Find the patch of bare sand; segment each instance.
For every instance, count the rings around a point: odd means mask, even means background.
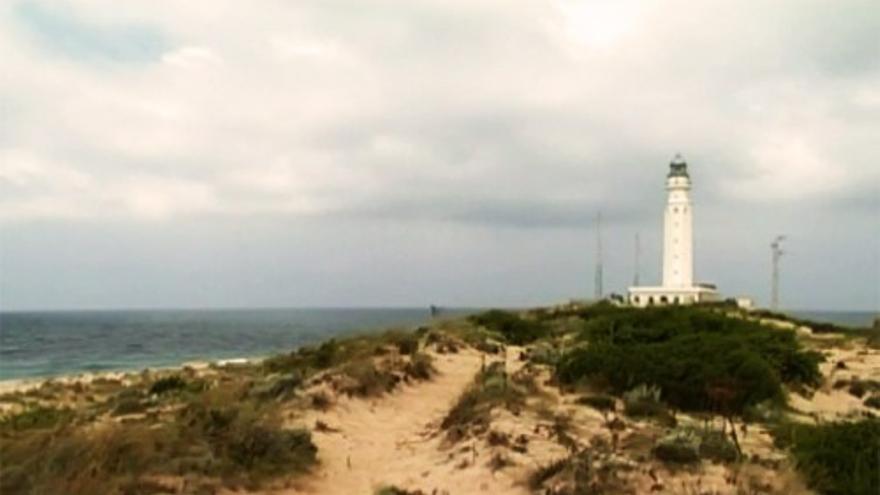
[[[449,468],[445,464],[448,454],[439,449],[438,425],[459,396],[472,381],[480,368],[482,359],[479,353],[467,349],[455,354],[434,355],[434,364],[438,372],[432,380],[408,386],[376,400],[352,399],[342,398],[327,412],[312,411],[299,421],[312,428],[319,420],[336,431],[314,431],[313,440],[318,447],[319,464],[314,474],[298,483],[300,488],[286,493],[329,494],[370,494],[384,485],[425,489],[442,488],[454,493],[480,493],[479,489],[467,492],[466,487],[472,481],[441,475]]]
[[[837,382],[853,380],[867,380],[880,381],[880,351],[866,346],[849,344],[825,349],[826,361],[820,364],[820,370],[825,378],[824,384],[809,397],[794,393],[789,398],[792,408],[816,420],[837,420],[872,411],[863,403],[863,399],[849,393],[847,387],[834,387]]]

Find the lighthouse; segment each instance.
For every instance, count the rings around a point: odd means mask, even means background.
[[[712,284],[695,284],[693,264],[694,241],[693,228],[693,205],[690,194],[692,184],[686,161],[678,153],[669,165],[665,186],[668,194],[664,211],[662,284],[658,286],[640,286],[630,287],[628,300],[632,305],[643,306],[677,304],[689,304],[719,300],[719,296]]]
[[[670,165],[670,169],[666,179],[667,201],[664,218],[663,272],[662,285],[666,287],[691,287],[693,283],[693,236],[692,205],[690,197],[691,182],[687,169],[687,165],[680,155],[676,155]]]

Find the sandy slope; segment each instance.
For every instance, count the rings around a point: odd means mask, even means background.
[[[301,483],[301,489],[289,493],[342,494],[370,494],[383,485],[394,484],[401,487],[424,486],[422,479],[426,466],[434,466],[443,459],[443,453],[438,450],[437,438],[429,438],[456,399],[473,379],[482,364],[480,355],[469,350],[454,354],[435,356],[435,366],[439,372],[433,380],[406,387],[378,400],[342,399],[330,411],[311,413],[304,421],[312,427],[318,419],[339,432],[315,432],[313,438],[319,449],[320,466],[316,469],[316,473]]]

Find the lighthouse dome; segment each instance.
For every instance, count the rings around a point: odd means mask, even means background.
[[[687,164],[683,158],[680,154],[676,154],[671,163],[670,164],[670,170],[667,177],[671,178],[674,177],[689,177],[687,169]]]

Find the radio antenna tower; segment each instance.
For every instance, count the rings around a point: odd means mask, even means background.
[[[784,235],[778,235],[771,244],[772,256],[772,276],[771,299],[771,309],[778,310],[779,304],[779,260],[785,252],[782,248],[782,241],[786,239]]]
[[[598,300],[602,299],[603,293],[603,272],[602,249],[601,224],[601,211],[599,211],[596,220],[596,238],[597,246],[595,276],[595,299]]]
[[[635,233],[635,252],[634,273],[633,286],[639,287],[640,283],[640,259],[641,253],[640,238],[639,233]]]

